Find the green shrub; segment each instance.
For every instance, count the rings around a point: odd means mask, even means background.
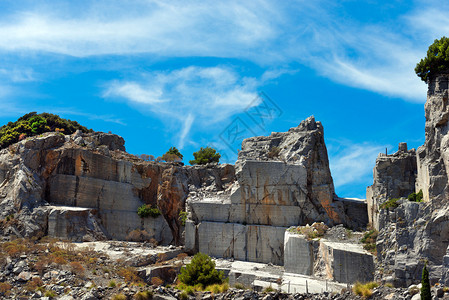
[[[45,132],[54,131],[63,132],[67,134],[72,134],[78,129],[85,133],[93,131],[81,125],[74,121],[63,119],[56,115],[47,113],[37,114],[36,112],[32,112],[21,117],[15,122],[10,122],[0,128],[0,149],[4,148],[25,138],[41,134]]]
[[[426,57],[419,62],[416,66],[415,71],[418,76],[425,82],[433,76],[440,72],[449,70],[449,38],[443,36],[440,40],[435,40],[433,44],[429,46]]]
[[[188,215],[186,211],[180,211],[179,215],[179,219],[181,222],[182,226],[186,226],[185,225],[187,219],[187,215]]]
[[[162,157],[163,160],[168,161],[180,161],[183,159],[183,155],[180,152],[176,147],[171,147]]]
[[[112,288],[115,288],[116,286],[116,282],[113,280],[109,281],[109,282],[108,286]]]
[[[410,193],[412,194],[408,195],[408,199],[409,201],[418,202],[422,202],[423,197],[423,193],[421,189],[418,193]]]
[[[399,206],[399,204],[397,202],[401,199],[399,198],[392,198],[394,199],[390,199],[382,204],[380,207],[380,209],[382,209],[395,208]]]
[[[429,273],[427,269],[427,262],[424,266],[422,273],[422,277],[421,284],[422,282],[421,293],[421,299],[424,300],[431,300],[431,290],[429,277]]]
[[[159,209],[150,205],[146,204],[144,204],[138,208],[137,214],[142,218],[150,217],[155,218],[162,214],[161,213]]]
[[[374,254],[376,253],[376,242],[378,234],[377,230],[373,229],[367,232],[366,232],[360,241],[363,245],[363,248],[368,251]]]
[[[223,271],[219,271],[215,269],[215,263],[208,255],[201,253],[197,253],[193,258],[190,264],[182,268],[178,278],[183,283],[190,286],[193,286],[197,284],[201,284],[204,286],[208,286],[214,284],[219,284],[223,283],[223,279],[224,275]]]
[[[198,164],[200,165],[204,165],[210,163],[214,163],[212,162],[218,163],[221,156],[220,154],[216,152],[216,150],[210,147],[203,148],[201,147],[199,151],[193,153],[193,155],[195,159],[188,162],[192,165]]]

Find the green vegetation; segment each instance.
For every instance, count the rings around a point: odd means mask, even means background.
[[[263,291],[263,293],[269,293],[277,291],[270,285],[270,286],[265,288]]]
[[[234,288],[244,290],[248,289],[243,285],[244,284],[239,283],[235,283]]]
[[[424,266],[422,273],[422,277],[421,284],[422,282],[421,293],[421,299],[424,300],[431,300],[431,290],[429,277],[429,273],[427,269],[427,262]]]
[[[208,255],[201,253],[196,253],[191,262],[191,263],[181,269],[181,272],[178,277],[181,283],[190,286],[201,285],[204,287],[215,284],[222,284],[224,280],[224,275],[223,271],[219,271],[215,269],[215,263]]]
[[[207,286],[204,290],[207,291],[209,291],[215,294],[222,293],[226,292],[229,288],[229,284],[226,282],[225,282],[221,284],[215,284]]]
[[[378,234],[377,230],[373,229],[364,234],[364,235],[360,241],[363,245],[364,244],[363,248],[368,251],[374,254],[376,254],[376,241]]]
[[[55,131],[64,133],[65,134],[71,134],[78,130],[86,133],[88,132],[92,132],[92,129],[88,129],[77,122],[61,118],[57,115],[46,113],[38,114],[35,112],[31,112],[21,117],[15,122],[10,122],[0,128],[0,149],[8,147],[10,145],[28,137],[35,136],[47,132]]]
[[[161,158],[161,160],[168,162],[171,162],[182,161],[183,157],[183,156],[176,147],[171,147]]]
[[[316,238],[320,238],[324,236],[328,228],[324,223],[316,223],[310,226],[302,226],[292,227],[288,229],[289,232],[297,234],[301,234],[305,236],[308,240],[311,240]]]
[[[116,282],[113,280],[109,281],[109,282],[108,286],[112,288],[115,288],[116,286]]]
[[[426,83],[432,76],[441,72],[449,70],[449,38],[443,36],[440,40],[436,39],[433,44],[429,46],[426,57],[419,62],[416,66],[415,71],[418,76]]]
[[[399,198],[392,198],[385,202],[380,206],[380,209],[382,209],[395,208],[399,206],[399,204],[397,202],[401,199]]]
[[[188,215],[186,211],[180,211],[179,215],[179,219],[181,222],[182,226],[186,226],[185,225],[187,219],[187,215]]]
[[[150,217],[154,218],[158,217],[161,213],[159,209],[150,205],[146,204],[144,204],[138,208],[137,214],[142,218]]]
[[[378,287],[378,283],[374,282],[370,282],[363,284],[359,282],[356,282],[353,288],[353,292],[358,295],[361,296],[366,299],[367,298],[368,298],[372,295],[374,287]]]
[[[412,194],[408,195],[408,199],[409,201],[418,202],[422,202],[423,198],[423,193],[421,189],[418,193],[410,193]]]
[[[208,147],[205,148],[201,147],[199,151],[193,153],[193,155],[195,159],[188,162],[192,165],[199,164],[199,165],[203,165],[214,162],[218,163],[221,156],[214,148]]]
[[[138,300],[148,300],[153,298],[153,291],[146,290],[144,291],[140,291],[135,294],[133,298],[133,299]]]

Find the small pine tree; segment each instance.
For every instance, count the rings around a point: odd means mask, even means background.
[[[214,284],[221,284],[223,281],[224,273],[215,269],[215,263],[208,255],[201,253],[197,253],[193,258],[190,264],[182,268],[178,278],[183,283],[187,285],[193,286],[201,283],[204,287]]]
[[[421,300],[431,300],[431,291],[429,277],[429,273],[427,269],[427,262],[424,266],[422,273],[422,279],[421,284],[422,282],[421,293]]]
[[[428,47],[427,56],[418,63],[415,69],[416,74],[426,83],[431,77],[440,72],[444,72],[449,70],[449,38],[443,36],[440,40],[436,39],[433,44]]]
[[[205,148],[201,147],[199,151],[192,153],[195,158],[195,159],[188,162],[192,165],[193,165],[197,164],[202,165],[215,162],[216,163],[218,163],[221,156],[214,148],[208,147]]]
[[[167,154],[171,154],[175,155],[180,159],[182,160],[183,159],[183,155],[180,152],[176,147],[172,147],[165,153]]]

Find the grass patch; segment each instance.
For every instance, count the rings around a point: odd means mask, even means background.
[[[312,240],[310,239],[320,238],[324,236],[328,228],[324,223],[313,223],[312,225],[292,227],[288,229],[288,231],[293,233],[305,235],[307,239]]]
[[[363,284],[359,282],[356,282],[353,288],[353,292],[357,295],[361,296],[366,299],[366,298],[370,297],[373,293],[373,289],[376,287],[378,287],[378,283],[374,282],[370,282]]]
[[[111,299],[114,300],[125,300],[127,299],[126,295],[125,295],[121,293],[119,294],[114,295]]]
[[[263,293],[267,293],[274,292],[276,291],[270,284],[270,286],[265,288],[263,291]]]
[[[151,291],[145,290],[147,291],[142,291],[138,292],[134,295],[133,299],[138,300],[147,300],[152,299],[153,295],[153,292]]]
[[[376,241],[378,234],[377,230],[373,229],[364,234],[364,235],[360,241],[363,245],[363,248],[368,251],[375,255],[376,253]]]
[[[392,198],[385,202],[381,205],[380,204],[380,209],[384,209],[395,208],[399,206],[399,204],[397,202],[401,199],[399,198]]]
[[[236,283],[234,286],[234,288],[244,290],[248,289],[244,286],[244,285],[240,283]]]

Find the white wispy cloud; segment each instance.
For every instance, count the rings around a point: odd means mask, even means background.
[[[158,57],[221,57],[242,59],[252,61],[271,70],[280,70],[279,66],[295,62],[314,68],[318,73],[339,83],[413,101],[424,101],[426,87],[413,72],[415,64],[425,53],[428,43],[448,32],[449,22],[446,13],[449,9],[448,4],[435,1],[415,1],[413,9],[405,11],[394,20],[370,21],[347,14],[345,4],[328,0],[280,2],[267,0],[214,2],[192,1],[174,1],[168,2],[151,0],[130,3],[124,10],[121,2],[100,1],[93,3],[83,2],[84,10],[74,9],[73,4],[60,5],[56,8],[37,4],[33,7],[19,8],[13,15],[3,15],[0,24],[0,51],[21,53],[27,51],[54,53],[81,57],[106,54],[125,55],[141,53],[152,54]],[[135,101],[164,101],[157,90],[140,90],[130,82],[121,92],[128,95],[132,92]],[[274,71],[264,74],[269,79]]]
[[[181,149],[184,147],[186,136],[187,138],[188,133],[189,133],[194,120],[194,116],[191,114],[189,114],[184,121],[178,144]]]
[[[126,9],[120,5],[115,6],[109,2],[102,2],[95,4],[86,4],[85,14],[73,14],[46,7],[38,7],[4,18],[0,25],[0,49],[9,50],[27,50],[52,52],[76,56],[82,56],[108,54],[155,53],[170,56],[201,55],[228,56],[243,52],[246,46],[252,47],[270,38],[274,33],[270,25],[270,21],[261,17],[273,7],[265,1],[255,1],[251,4],[245,4],[235,1],[224,3],[206,3],[198,1],[185,2],[181,1],[166,2],[154,0],[155,1],[135,2],[131,5],[126,4]],[[233,45],[228,47],[232,39]]]
[[[37,80],[33,70],[30,68],[23,68],[21,69],[17,68],[9,69],[1,68],[0,71],[0,76],[4,78],[2,79],[8,81],[15,83],[28,82],[35,81]]]
[[[227,119],[233,115],[241,112],[249,106],[258,104],[256,100],[257,94],[258,80],[254,78],[242,77],[236,72],[226,67],[203,67],[191,66],[189,67],[165,72],[161,71],[142,74],[140,81],[113,81],[106,86],[103,96],[109,98],[123,100],[143,111],[150,111],[158,118],[166,122],[175,122],[180,129],[178,139],[178,147],[183,148],[193,123],[200,128],[213,125]]]
[[[357,143],[345,142],[341,143],[333,142],[328,143],[330,167],[336,189],[343,187],[349,184],[365,183],[367,186],[372,184],[372,171],[374,167],[374,163],[378,154],[385,151],[385,146],[377,145],[369,142],[361,143]]]

